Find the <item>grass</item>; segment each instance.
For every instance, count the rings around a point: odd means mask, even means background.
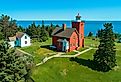
[[[99,44],[99,40],[97,39],[93,40],[92,38],[85,38],[85,46],[92,47],[97,47]]]
[[[38,67],[34,67],[32,70],[32,77],[35,81],[36,82],[121,82],[121,48],[121,43],[116,43],[117,53],[116,57],[117,61],[117,68],[114,69],[110,71],[105,73],[96,71],[83,64],[80,64],[74,61],[70,61],[70,58],[55,58],[48,61],[44,64]],[[37,43],[37,42],[33,44],[29,47],[23,48],[22,49],[30,53],[34,53],[32,54],[35,55],[35,59],[36,63],[41,61],[39,60],[46,55],[43,54],[50,52],[55,52],[44,47],[39,47],[41,46],[45,46],[51,44],[51,40],[50,38],[47,42],[41,43]],[[84,61],[88,61],[88,59],[92,60],[93,58],[93,54],[94,54],[96,50],[94,49],[93,49],[89,51],[80,55],[78,58]],[[89,46],[94,47],[96,46],[91,46],[91,44],[96,45],[100,44],[99,43],[98,41],[87,38],[85,40],[85,46]],[[69,52],[66,54],[71,55],[75,54],[75,52]],[[83,48],[78,51],[86,50],[85,49],[87,48]]]
[[[51,53],[56,52],[47,48],[49,48],[49,45],[53,44],[51,42],[51,40],[53,39],[49,38],[50,39],[45,42],[40,43],[42,42],[33,42],[31,46],[20,48],[23,50],[35,56],[34,61],[36,62],[34,63],[39,63],[41,60],[47,56],[48,56],[48,53]],[[85,42],[87,42],[96,43],[91,39],[85,39]],[[64,55],[68,54],[69,55],[73,55],[77,53],[75,52],[71,51],[73,52],[68,52]],[[89,47],[86,47],[84,48],[79,49],[79,51],[82,51],[88,48]],[[89,46],[90,43],[84,43],[87,45],[85,46]]]
[[[46,63],[40,66],[33,69],[32,76],[35,81],[36,82],[120,82],[121,80],[121,57],[117,56],[117,63],[119,67],[117,70],[112,70],[106,73],[100,72],[95,71],[90,68],[89,68],[86,66],[81,65],[73,61],[69,61],[71,60],[68,58],[57,58],[50,60]],[[88,52],[83,54],[78,57],[81,58],[85,60],[92,59],[93,53],[96,51],[94,50],[90,50],[92,51],[88,51]],[[117,54],[120,54],[121,53],[120,49],[118,52],[117,50]]]
[[[83,77],[85,77],[83,76],[88,74],[85,74],[86,72],[89,73],[88,72],[84,66],[80,66],[78,63],[70,61],[70,59],[68,58],[56,58],[54,59],[53,59],[49,61],[45,64],[44,64],[41,66],[34,69],[33,68],[33,72],[32,76],[35,81],[36,82],[78,82],[82,81],[82,82],[84,81]],[[86,76],[85,76],[86,78],[88,77]],[[40,71],[42,72],[39,72]],[[40,77],[42,78],[39,78]]]
[[[34,57],[35,55],[34,59],[34,62],[37,63],[41,62],[42,59],[47,56],[48,53],[52,53],[55,51],[51,50],[50,50],[46,47],[50,47],[48,46],[51,45],[51,38],[48,38],[50,39],[45,42],[40,43],[42,42],[36,42],[32,43],[32,45],[31,46],[20,48],[23,50],[33,55]]]
[[[67,52],[64,54],[61,55],[73,55],[77,54],[77,52],[71,51],[72,52]]]
[[[65,53],[67,54],[62,54],[65,55],[74,55],[78,53],[76,52],[73,51],[69,52]],[[89,48],[90,47],[83,47],[85,48],[81,48],[77,51],[81,51],[80,52],[85,50]]]
[[[81,48],[77,51],[81,51],[80,52],[85,50],[89,48],[90,47],[83,47],[85,48]]]

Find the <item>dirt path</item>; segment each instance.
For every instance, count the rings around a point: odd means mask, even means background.
[[[74,55],[63,55],[63,53],[59,53],[55,55],[49,57],[45,57],[42,61],[41,63],[36,64],[36,66],[39,66],[45,63],[49,60],[53,58],[63,58],[63,57],[67,58],[76,57],[94,48],[91,48],[87,49],[83,51],[80,52],[75,50],[73,51],[78,53]]]

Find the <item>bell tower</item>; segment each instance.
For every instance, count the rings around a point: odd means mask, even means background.
[[[72,28],[76,28],[79,34],[79,41],[78,44],[79,42],[79,47],[84,47],[84,23],[85,22],[81,21],[81,15],[80,17],[79,12],[77,16],[76,15],[76,20],[74,21],[72,21]]]

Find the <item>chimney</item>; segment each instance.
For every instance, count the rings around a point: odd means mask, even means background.
[[[61,25],[64,27],[62,27],[64,31],[65,29],[66,31],[66,24]]]

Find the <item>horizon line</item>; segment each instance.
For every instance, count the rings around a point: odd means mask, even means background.
[[[74,21],[74,19],[14,19],[17,21]],[[114,19],[110,20],[106,19],[108,20],[102,19],[82,19],[82,21],[121,21],[121,20],[117,19],[118,20]]]

